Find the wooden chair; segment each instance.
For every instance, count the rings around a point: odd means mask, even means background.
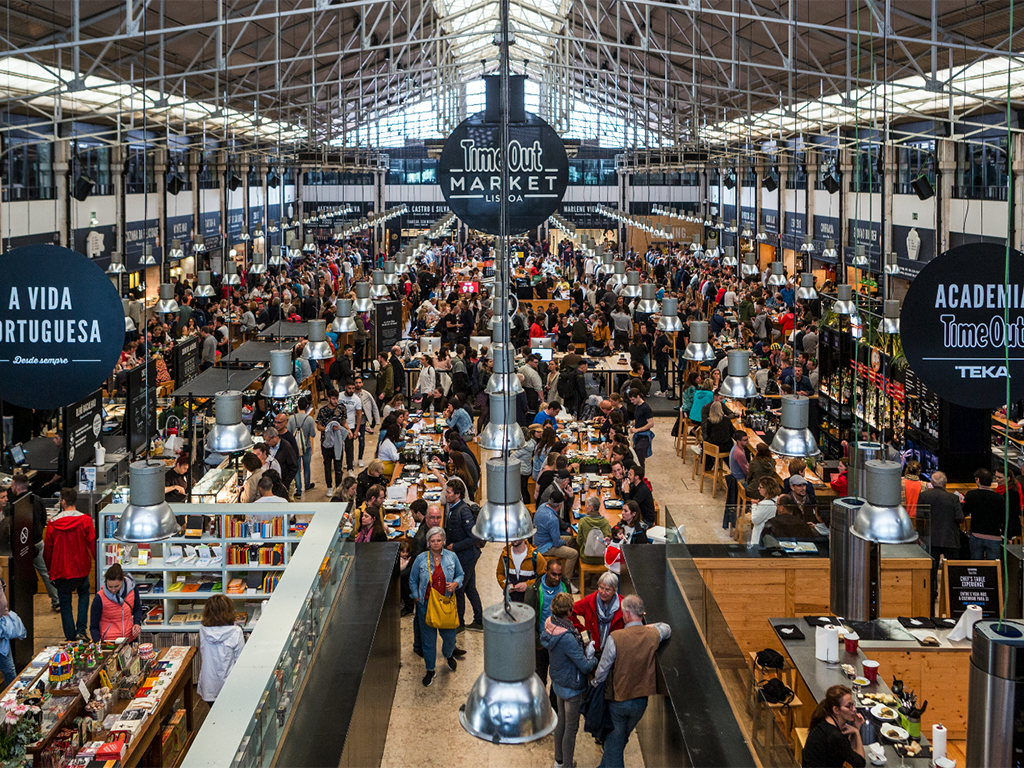
[[[750,651],[748,655],[751,676],[750,685],[752,704],[756,707],[762,707],[773,715],[788,743],[793,747],[795,742],[794,713],[802,710],[803,704],[797,695],[787,704],[765,702],[758,694],[758,689],[761,684],[774,677],[779,679],[792,690],[796,692],[796,670],[787,657],[781,670],[764,669],[756,664],[756,652]],[[755,740],[760,718],[755,716],[753,727]]]
[[[745,529],[752,524],[750,519],[751,505],[743,484],[738,482],[737,500],[736,507],[736,525],[734,530],[735,538],[738,543],[742,543]]]
[[[727,451],[722,451],[714,444],[704,441],[702,445],[702,457],[713,458],[713,466],[710,470],[706,468],[706,462],[700,461],[700,493],[704,492],[704,478],[710,475],[712,479],[712,499],[716,497],[719,483],[725,488],[724,475],[723,471],[729,455]]]
[[[579,575],[579,596],[581,600],[586,594],[586,576],[589,574],[594,574],[599,576],[603,572],[608,570],[604,563],[592,564],[585,563],[581,557],[577,564],[577,571]]]

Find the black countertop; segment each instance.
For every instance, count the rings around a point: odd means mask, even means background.
[[[769,555],[763,550],[739,544],[687,544],[686,548],[691,558],[738,558],[761,559]],[[919,544],[894,544],[892,545],[881,545],[881,554],[884,559],[915,559],[919,558],[930,559],[930,555]],[[829,554],[828,542],[819,540],[815,542],[818,546],[818,554],[784,554],[779,557],[800,559],[817,558],[828,558]]]

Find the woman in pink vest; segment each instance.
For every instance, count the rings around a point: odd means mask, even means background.
[[[111,641],[120,638],[135,639],[140,634],[143,617],[143,606],[137,586],[131,576],[125,575],[120,565],[115,563],[105,573],[104,584],[97,592],[91,607],[90,631],[94,642],[105,640]]]

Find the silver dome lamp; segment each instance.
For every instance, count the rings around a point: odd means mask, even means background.
[[[724,246],[724,255],[721,261],[721,265],[724,267],[728,267],[733,268],[738,266],[738,260],[735,254],[735,250],[734,246]]]
[[[707,362],[715,360],[715,353],[708,341],[708,323],[704,321],[692,321],[689,326],[689,341],[683,355],[684,359],[691,362]]]
[[[174,285],[165,283],[159,286],[159,297],[154,310],[159,314],[167,314],[179,312],[179,306],[175,299]]]
[[[516,422],[515,413],[515,402],[513,397],[503,392],[493,392],[489,394],[490,410],[489,421],[478,438],[479,447],[489,450],[505,452],[518,449],[526,443],[521,426]],[[511,375],[517,378],[516,373]]]
[[[741,278],[750,278],[755,277],[760,273],[753,253],[749,253],[744,256],[744,261],[741,267]]]
[[[110,262],[106,270],[106,273],[112,275],[124,274],[126,271],[123,261],[123,256],[121,252],[115,251],[111,253]]]
[[[617,286],[624,285],[626,281],[626,265],[624,261],[618,260],[613,262],[613,272],[610,277],[611,282],[613,287]]]
[[[241,281],[238,272],[237,264],[234,259],[229,259],[225,265],[225,269],[224,284],[230,286],[237,286],[241,284]]]
[[[803,242],[800,249],[802,253],[813,254],[814,250],[814,246],[813,235],[809,234],[805,234]]]
[[[206,250],[204,235],[196,233],[193,238],[193,252],[197,254],[205,253],[207,249]]]
[[[870,266],[870,262],[866,254],[866,250],[864,245],[858,244],[855,247],[855,253],[852,262],[852,266],[859,269],[865,269]]]
[[[135,331],[137,327],[130,315],[130,300],[126,297],[121,299],[125,320],[125,332],[127,333]]]
[[[532,537],[536,531],[530,512],[522,503],[519,476],[520,461],[513,459],[492,458],[485,462],[485,467],[487,482],[487,501],[482,505],[472,532],[479,539],[486,541],[505,541],[507,537],[510,541]]]
[[[787,282],[784,272],[784,266],[782,262],[778,261],[771,262],[771,273],[767,279],[767,285],[773,288],[781,289],[786,286]]]
[[[273,267],[281,267],[285,265],[285,260],[282,255],[280,246],[272,246],[268,248],[270,253],[268,260],[268,264]]]
[[[537,620],[534,609],[524,604],[508,602],[491,605],[483,611],[484,671],[475,682],[459,712],[460,723],[469,734],[493,744],[517,744],[535,741],[552,734],[557,724],[557,718],[551,706],[545,686],[536,674],[535,627]]]
[[[838,253],[835,247],[835,243],[834,239],[826,239],[825,244],[825,248],[822,252],[822,258],[830,260],[838,260]]]
[[[728,374],[720,385],[719,392],[723,398],[740,399],[749,399],[757,396],[758,394],[754,380],[750,376],[749,360],[751,355],[749,350],[729,350],[728,355]]]
[[[890,461],[872,460],[865,462],[865,486],[863,495],[866,500],[857,510],[849,532],[869,542],[884,544],[898,544],[913,543],[918,540],[918,534],[911,519],[901,503],[902,491],[900,479],[901,473],[901,463]]]
[[[373,304],[370,298],[370,283],[365,281],[360,281],[355,284],[354,288],[356,295],[356,299],[352,306],[354,310],[361,313],[369,312],[373,309]]]
[[[897,254],[894,252],[887,252],[885,255],[885,259],[884,270],[886,274],[895,276],[900,274],[900,268],[897,259]]]
[[[397,273],[397,264],[392,260],[386,260],[383,264],[384,281],[386,285],[397,285],[399,281]]]
[[[852,289],[852,285],[843,283],[837,286],[837,297],[833,309],[836,314],[856,316],[858,314],[856,305],[853,300]]]
[[[634,298],[641,295],[641,287],[639,281],[640,276],[638,271],[629,271],[625,273],[626,280],[619,295],[628,298]]]
[[[802,300],[814,300],[818,299],[818,294],[814,286],[814,276],[810,273],[802,273],[800,276],[800,285],[795,294],[797,299]]]
[[[674,298],[667,297],[662,300],[661,316],[656,327],[664,332],[677,332],[683,330],[683,325],[679,317],[677,308],[678,300]]]
[[[242,421],[243,394],[239,390],[225,390],[215,394],[215,424],[209,431],[206,438],[207,447],[214,453],[229,455],[251,449],[254,444],[249,430]]]
[[[720,258],[721,252],[719,246],[719,239],[716,237],[709,245],[707,249],[704,252],[704,258],[709,261]]]
[[[887,300],[884,302],[883,317],[881,327],[881,332],[887,334],[900,334],[900,306],[898,300]]]
[[[177,238],[171,240],[171,248],[168,254],[168,260],[177,260],[184,257],[184,253],[181,246],[181,240]]]
[[[320,360],[331,359],[335,354],[327,340],[326,335],[326,320],[322,319],[308,321],[308,330],[307,343],[304,348],[302,355],[305,359]]]
[[[352,308],[353,302],[349,299],[342,299],[337,301],[337,313],[331,328],[332,332],[339,333],[350,333],[356,331],[357,327],[354,319],[352,315]]]
[[[264,259],[264,255],[261,253],[254,253],[252,259],[249,270],[250,274],[257,275],[266,274],[266,265]]]
[[[373,300],[386,300],[390,298],[390,294],[386,285],[383,270],[373,270],[372,275],[372,286],[370,295]]]
[[[494,394],[503,393],[507,390],[510,396],[514,396],[523,391],[523,387],[514,368],[514,348],[508,344],[493,340],[496,336],[492,336],[492,342],[490,350],[491,356],[494,366],[494,370],[487,383],[485,390],[488,394]],[[513,423],[515,414],[513,410]]]
[[[132,543],[142,543],[164,540],[178,535],[181,529],[170,506],[165,499],[165,476],[167,469],[163,462],[143,460],[130,464],[129,502],[120,515],[114,536],[117,540]]]
[[[210,271],[203,270],[198,272],[198,284],[195,289],[194,296],[201,299],[209,299],[216,297],[216,292],[212,284],[212,275]]]
[[[781,425],[774,437],[770,446],[771,451],[779,456],[799,458],[812,458],[818,456],[820,452],[814,437],[808,428],[810,398],[792,395],[784,395],[781,399]]]
[[[300,388],[293,375],[292,370],[291,349],[275,349],[270,351],[270,364],[269,375],[261,392],[261,396],[273,399],[279,399],[291,397],[299,394]]]
[[[146,244],[144,247],[144,255],[141,261],[141,266],[156,266],[157,262],[154,257],[153,252],[153,248],[151,244]]]
[[[634,308],[636,312],[650,315],[658,312],[660,308],[657,298],[657,286],[651,283],[646,283],[640,287],[641,291],[641,298],[636,304]]]

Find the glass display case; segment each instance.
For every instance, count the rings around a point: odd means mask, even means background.
[[[192,496],[193,503],[201,503],[208,504],[233,502],[237,499],[238,479],[238,471],[229,464],[227,460],[216,468],[209,471],[198,481],[193,485]]]
[[[183,763],[183,768],[230,765],[240,768],[263,768],[270,765],[291,717],[294,702],[308,673],[330,613],[345,579],[354,544],[345,540],[341,530],[342,519],[348,505],[330,504],[308,505],[316,512],[277,589],[263,608],[263,617],[236,663],[248,670],[246,676],[229,676],[207,720],[217,724],[216,728],[201,730]]]

